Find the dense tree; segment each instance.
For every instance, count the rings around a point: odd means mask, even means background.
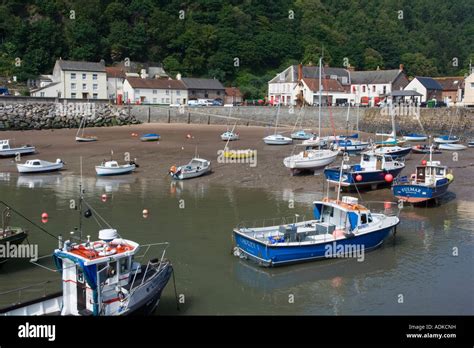
[[[325,64],[342,67],[345,61],[357,69],[396,68],[403,62],[409,75],[461,75],[467,72],[470,58],[474,58],[474,1],[418,0],[359,0],[276,0],[266,1],[232,0],[224,1],[212,0],[4,0],[0,4],[0,76],[10,77],[15,75],[22,80],[38,74],[51,72],[56,58],[98,61],[103,58],[108,64],[128,58],[134,61],[162,62],[166,70],[173,75],[215,77],[230,85],[241,87],[246,98],[262,98],[265,94],[267,81],[289,65],[299,63],[316,64],[323,54]],[[15,66],[15,58],[20,58],[21,66]]]

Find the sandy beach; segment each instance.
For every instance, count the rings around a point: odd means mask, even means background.
[[[95,176],[94,166],[98,164],[104,159],[110,159],[112,149],[114,159],[122,162],[126,153],[130,154],[130,159],[135,159],[140,166],[133,175],[143,178],[152,178],[166,174],[171,166],[185,164],[193,157],[196,151],[202,157],[212,161],[213,173],[193,180],[201,180],[220,185],[269,188],[288,188],[296,191],[310,189],[315,192],[322,189],[323,175],[305,175],[292,177],[288,169],[283,166],[283,158],[295,151],[301,151],[292,145],[282,146],[268,146],[261,139],[274,130],[261,127],[240,127],[236,130],[240,135],[240,140],[231,142],[229,147],[234,150],[243,149],[257,150],[257,165],[253,167],[248,163],[217,163],[218,151],[224,148],[225,142],[220,139],[220,135],[228,127],[217,125],[169,124],[150,123],[138,125],[117,127],[87,128],[87,135],[97,136],[100,141],[89,143],[76,143],[74,138],[77,130],[73,129],[30,131],[7,131],[0,133],[0,139],[10,139],[14,146],[29,144],[36,146],[37,154],[23,157],[22,161],[37,158],[50,161],[60,158],[66,162],[66,169],[61,173],[77,175],[80,173],[80,156],[83,160],[83,176]],[[446,151],[434,158],[453,169],[455,180],[450,189],[458,199],[473,200],[468,190],[464,188],[474,186],[474,148],[458,152],[458,161],[453,161],[453,153]],[[406,161],[407,167],[402,174],[408,176],[422,159],[423,155],[410,154]],[[142,142],[131,133],[143,134],[152,132],[159,133],[162,137],[160,142]],[[14,160],[10,158],[1,158],[0,163],[0,172],[17,173]],[[351,162],[359,161],[359,157],[352,157]],[[362,134],[362,138],[368,138],[368,134]],[[279,129],[287,134],[291,131]],[[341,134],[345,131],[337,131]]]

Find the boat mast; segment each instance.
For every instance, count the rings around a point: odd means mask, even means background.
[[[395,121],[394,110],[393,105],[391,105],[390,114],[391,112],[392,129],[392,134],[395,141],[397,140],[396,133],[396,128]]]
[[[79,185],[80,189],[79,202],[79,233],[80,239],[82,242],[82,213],[83,193],[83,184],[82,179],[83,181],[82,170],[82,155],[80,158],[80,181]]]
[[[322,76],[322,55],[319,59],[319,96],[318,119],[318,136],[321,143],[321,112],[322,94],[322,82],[321,84]]]

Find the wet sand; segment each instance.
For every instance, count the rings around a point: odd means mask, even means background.
[[[22,161],[37,158],[54,162],[58,157],[66,162],[66,169],[62,171],[63,175],[80,175],[80,156],[83,160],[83,176],[95,176],[94,166],[99,164],[104,159],[110,159],[112,149],[114,159],[123,162],[125,153],[129,153],[131,160],[135,158],[140,167],[132,175],[144,178],[153,178],[157,176],[166,176],[171,165],[181,165],[186,163],[194,156],[196,149],[200,157],[211,160],[213,169],[211,174],[192,180],[201,180],[220,185],[269,188],[286,188],[298,191],[320,191],[323,187],[323,177],[320,170],[316,175],[291,176],[289,171],[283,164],[283,158],[299,150],[292,145],[280,146],[270,146],[265,144],[261,138],[273,132],[273,129],[261,127],[240,127],[236,130],[240,135],[241,140],[230,142],[228,147],[233,150],[244,149],[257,150],[257,164],[254,168],[247,163],[217,163],[218,151],[224,148],[225,142],[220,139],[220,134],[228,128],[220,125],[170,124],[153,123],[129,126],[100,128],[87,128],[87,135],[97,136],[100,140],[90,143],[75,143],[76,129],[70,129],[31,131],[6,131],[0,133],[0,139],[11,139],[12,145],[19,146],[27,143],[36,146],[37,154],[22,157]],[[474,147],[458,152],[458,161],[453,161],[453,152],[446,151],[433,157],[453,169],[455,180],[450,189],[458,199],[473,200],[471,190],[474,185]],[[406,161],[407,167],[401,175],[409,175],[423,158],[428,159],[427,155],[410,154]],[[153,132],[160,133],[162,141],[156,142],[141,142],[138,137],[133,137],[132,133],[144,134]],[[14,160],[10,158],[0,158],[0,172],[17,173]],[[279,129],[287,136],[292,130]],[[359,161],[359,157],[352,157],[351,162]],[[362,138],[366,139],[369,135],[362,134]],[[345,131],[338,131],[342,135]]]

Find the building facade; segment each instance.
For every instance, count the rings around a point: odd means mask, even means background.
[[[185,105],[188,100],[188,92],[186,87],[180,80],[164,79],[145,79],[138,77],[127,77],[123,84],[123,97],[125,103],[138,104],[150,104],[173,105]]]
[[[474,106],[474,68],[472,68],[471,71],[470,75],[467,76],[464,81],[464,93],[462,101],[464,106]]]
[[[225,95],[225,89],[219,80],[215,79],[197,78],[181,78],[178,73],[177,79],[181,81],[186,87],[188,94],[189,100],[206,99],[212,99],[210,100],[219,99],[224,101]]]
[[[464,77],[438,77],[433,79],[438,82],[442,88],[442,92],[441,96],[442,100],[449,106],[453,106],[458,103],[462,101],[462,91],[464,88]]]
[[[415,91],[422,94],[421,98],[421,102],[426,102],[434,99],[438,101],[442,101],[442,87],[437,81],[430,77],[423,77],[417,76],[413,78],[405,88],[405,90],[410,90]]]

